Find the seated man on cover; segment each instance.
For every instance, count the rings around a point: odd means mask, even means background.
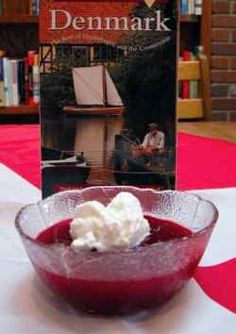
[[[162,132],[158,130],[158,126],[156,123],[153,123],[149,124],[149,132],[145,137],[141,147],[142,150],[144,155],[149,156],[150,156],[152,161],[149,161],[147,165],[151,165],[151,162],[155,164],[156,158],[157,156],[164,153],[165,145],[165,134]]]

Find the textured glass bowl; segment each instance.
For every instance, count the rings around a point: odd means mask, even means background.
[[[32,263],[41,279],[48,288],[75,306],[90,312],[109,314],[116,314],[132,312],[159,305],[166,301],[182,288],[193,275],[196,268],[205,251],[208,241],[218,217],[218,213],[214,205],[193,194],[181,192],[158,192],[148,189],[140,189],[132,187],[95,187],[79,191],[71,191],[57,194],[42,201],[37,204],[27,206],[20,211],[16,219],[16,226]],[[59,244],[46,245],[36,240],[37,236],[43,231],[56,223],[72,217],[77,204],[96,199],[106,205],[119,191],[127,191],[133,193],[140,201],[145,214],[149,214],[175,222],[189,229],[193,232],[191,236],[128,250],[97,253],[83,251],[75,253],[70,246]]]

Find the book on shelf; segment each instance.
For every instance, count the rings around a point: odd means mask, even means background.
[[[196,16],[202,15],[202,0],[181,0],[181,14],[184,15],[198,15]]]
[[[29,51],[27,56],[23,59],[12,59],[6,56],[2,53],[0,53],[0,106],[5,107],[25,105],[29,105],[33,106],[39,104],[39,61],[38,54],[34,51]]]
[[[197,80],[194,80],[190,81],[190,99],[196,99],[198,98],[199,86],[199,82]],[[197,55],[195,53],[191,52],[190,55],[190,60],[193,61],[197,60]]]
[[[0,0],[0,15],[4,14],[3,13],[3,0]]]
[[[190,97],[190,82],[186,80],[185,80],[183,81],[182,82],[182,99],[189,99]],[[186,51],[183,52],[183,61],[190,61],[191,59],[191,52],[190,52],[186,50]]]
[[[9,106],[10,104],[10,96],[9,91],[10,87],[9,78],[9,59],[5,57],[3,59],[3,71],[4,89],[4,96],[3,98],[4,102],[4,106]]]
[[[195,0],[195,15],[202,15],[202,0]]]
[[[34,56],[33,73],[33,103],[34,103],[38,104],[40,101],[40,73],[38,63],[39,65],[39,56],[37,55]]]
[[[197,14],[195,12],[195,0],[188,0],[188,14],[191,15]]]
[[[10,60],[10,77],[11,87],[10,91],[11,95],[10,97],[11,97],[10,101],[12,101],[13,106],[18,106],[19,104],[20,99],[19,98],[18,82],[17,75],[18,77],[17,69],[18,65],[18,61],[17,59],[14,59]]]
[[[199,90],[200,86],[199,81],[195,80],[187,81],[188,80],[184,80],[180,82],[179,87],[179,98],[182,99],[194,99],[198,98],[199,94]],[[193,52],[187,50],[183,50],[182,57],[180,57],[180,61],[194,61],[198,60],[200,56],[203,52],[203,47],[201,46],[196,46]]]
[[[181,0],[181,14],[183,15],[187,15],[188,11],[188,0]]]
[[[39,0],[31,0],[31,10],[30,10],[32,15],[38,15],[39,13]]]
[[[3,62],[3,58],[0,58],[0,107],[3,107],[5,105],[5,101],[4,86],[4,76],[3,69],[4,71]]]
[[[20,60],[18,61],[17,76],[18,83],[19,95],[19,104],[24,104],[26,101],[25,81],[25,62],[24,60]]]
[[[28,87],[28,97],[27,101],[29,105],[33,104],[33,74],[34,56],[35,55],[34,51],[29,51],[28,54]]]

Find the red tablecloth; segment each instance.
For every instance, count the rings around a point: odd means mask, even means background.
[[[193,136],[180,133],[178,136],[178,189],[186,189],[231,187],[236,186],[236,145],[228,143],[228,142]],[[10,126],[0,126],[0,162],[4,164],[16,172],[35,185],[40,187],[39,151],[39,127],[34,125],[14,125]],[[236,269],[235,248],[229,246],[224,243],[220,242],[222,248],[220,254],[226,249],[232,249],[224,261],[224,259],[208,266],[200,266],[195,275],[196,280],[206,294],[213,300],[231,312],[236,313]],[[229,208],[220,214],[219,230],[229,245],[233,245],[234,235],[234,229],[230,228],[234,222],[230,220],[236,216],[233,212],[231,215],[231,210],[234,210],[233,201]],[[222,229],[220,225],[222,217],[226,220],[223,222],[229,224]],[[219,242],[216,234],[214,242]]]
[[[178,136],[178,170],[177,174],[178,184],[178,189],[184,190],[229,187],[236,186],[236,145],[224,141],[194,136],[181,133]],[[40,155],[39,144],[39,134],[40,136],[39,126],[35,125],[2,125],[0,128],[0,161],[25,178],[38,187],[40,187],[40,178],[39,159]]]

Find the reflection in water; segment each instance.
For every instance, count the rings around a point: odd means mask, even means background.
[[[112,151],[114,150],[115,135],[119,133],[123,125],[123,119],[118,117],[77,117],[75,118],[67,118],[57,121],[48,121],[42,124],[42,146],[49,148],[78,153],[83,152],[87,155],[89,160],[96,162],[100,166],[108,162]]]
[[[117,117],[115,118],[103,118],[87,118],[79,119],[76,124],[76,131],[75,144],[74,149],[76,153],[84,152],[87,159],[91,165],[101,167],[111,167],[111,162],[112,156],[115,146],[115,136],[120,133],[123,123],[122,119]]]
[[[49,121],[42,125],[43,136],[42,137],[42,146],[63,151],[73,152],[76,154],[83,152],[88,162],[92,169],[88,180],[90,184],[109,184],[113,183],[112,159],[115,146],[115,137],[122,130],[123,124],[123,119],[119,117],[90,117],[80,116],[82,117],[70,118],[69,117],[59,121]]]
[[[173,151],[170,149],[166,150],[165,155],[157,156],[158,160],[156,164],[151,166],[146,165],[145,156],[141,156],[142,159],[135,158],[136,151],[140,154],[139,150],[135,150],[132,143],[120,141],[121,147],[119,147],[116,136],[120,133],[123,128],[124,124],[123,118],[115,117],[92,117],[78,116],[76,117],[67,117],[59,121],[51,121],[43,124],[42,128],[43,132],[43,139],[42,144],[44,147],[73,153],[79,155],[82,151],[91,170],[87,181],[88,185],[108,185],[117,184],[154,185],[165,188],[174,188],[174,165],[175,161]],[[115,149],[115,138],[116,140],[116,155],[113,154]]]
[[[42,123],[42,146],[48,148],[55,149],[63,151],[72,151],[74,150],[74,146],[76,127],[76,123],[74,119],[70,118],[65,118],[55,121],[49,120],[46,122]]]

